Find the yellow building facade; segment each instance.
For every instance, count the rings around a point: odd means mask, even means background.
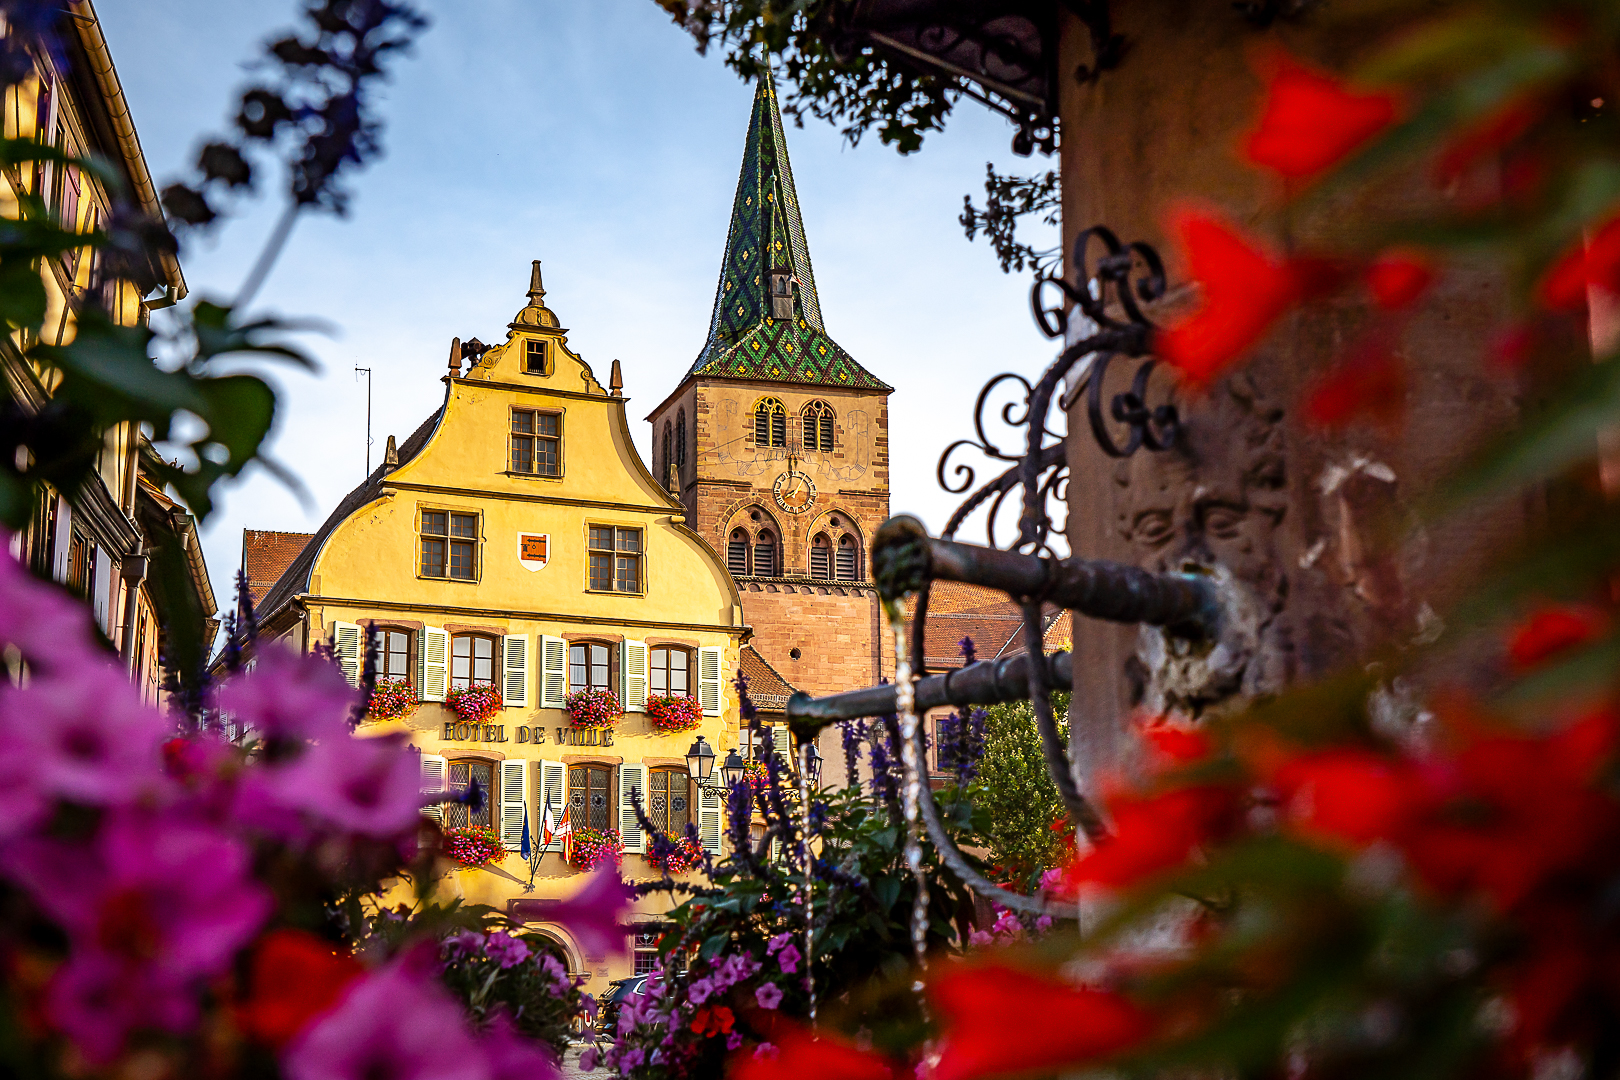
[[[652,962],[651,934],[625,959],[584,955],[564,927],[546,921],[546,908],[584,885],[556,842],[531,864],[520,855],[525,823],[536,849],[547,810],[558,819],[566,809],[575,828],[617,829],[625,840],[624,876],[631,881],[662,876],[646,861],[647,843],[631,805],[638,792],[651,819],[671,833],[693,822],[710,853],[722,852],[723,799],[690,779],[684,755],[699,734],[721,757],[738,743],[737,700],[732,681],[746,633],[737,589],[713,547],[685,524],[683,506],[651,476],[632,443],[616,367],[607,388],[576,352],[548,306],[536,261],[526,304],[499,345],[453,342],[443,406],[397,448],[391,437],[384,463],[341,503],[260,601],[261,642],[278,638],[303,649],[331,646],[350,678],[358,681],[369,641],[379,679],[408,679],[417,705],[406,717],[363,723],[361,733],[404,730],[423,754],[424,787],[463,787],[476,779],[491,795],[482,815],[450,802],[435,811],[448,829],[482,823],[499,831],[509,854],[496,864],[448,873],[441,892],[505,910],[560,942],[593,991]],[[564,706],[569,693],[588,688],[612,690],[627,710],[613,730],[575,729]],[[649,693],[694,697],[702,707],[699,728],[671,735],[656,731],[645,710]],[[491,686],[501,706],[482,723],[469,723],[445,702],[454,690]],[[638,900],[635,918],[652,921],[666,909],[667,895]]]

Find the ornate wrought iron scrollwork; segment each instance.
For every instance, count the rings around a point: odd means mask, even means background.
[[[1084,231],[1075,241],[1071,266],[1081,287],[1058,275],[1039,275],[1032,288],[1031,305],[1037,324],[1047,337],[1067,339],[1073,319],[1083,317],[1088,334],[1067,347],[1036,384],[1015,373],[1003,373],[988,381],[975,403],[975,437],[954,441],[941,456],[936,475],[947,493],[972,492],[948,521],[942,535],[952,539],[970,514],[988,502],[987,543],[996,548],[996,525],[1001,508],[1014,489],[1024,489],[1018,531],[1013,550],[1047,551],[1053,522],[1045,507],[1050,496],[1063,496],[1068,475],[1061,438],[1046,426],[1052,399],[1061,380],[1071,378],[1070,396],[1088,388],[1087,407],[1091,430],[1100,448],[1112,457],[1127,457],[1139,450],[1160,451],[1173,446],[1179,434],[1179,416],[1174,405],[1147,406],[1147,393],[1156,361],[1150,357],[1154,327],[1141,306],[1162,297],[1166,287],[1163,264],[1156,250],[1145,243],[1122,244],[1112,231],[1100,226]],[[999,418],[1007,427],[1024,429],[1024,445],[1017,454],[996,442],[986,430],[986,415],[996,391],[1010,383],[1022,389],[1024,398],[999,405]],[[1140,360],[1129,390],[1115,395],[1104,410],[1103,379],[1110,365],[1120,356]],[[1007,462],[1011,466],[975,490],[976,470],[954,456],[967,447],[994,461]],[[1045,300],[1054,286],[1068,303],[1048,305]],[[1127,429],[1123,440],[1115,440],[1108,418]],[[1070,375],[1082,361],[1089,362],[1077,379]]]

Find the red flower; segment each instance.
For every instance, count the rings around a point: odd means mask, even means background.
[[[1227,789],[1210,785],[1183,788],[1144,798],[1127,797],[1111,801],[1108,807],[1114,820],[1114,832],[1069,866],[1065,873],[1066,892],[1086,883],[1106,887],[1123,887],[1183,863],[1198,845],[1210,837],[1231,806],[1231,794]]]
[[[1417,255],[1396,253],[1381,254],[1368,268],[1366,280],[1375,301],[1386,310],[1397,310],[1409,306],[1423,295],[1434,281],[1435,273],[1428,261]]]
[[[1110,1057],[1141,1042],[1152,1029],[1151,1017],[1137,1005],[1112,992],[1078,987],[1038,974],[1001,965],[960,967],[944,975],[930,987],[930,996],[945,1024],[941,1055],[931,1080],[966,1080],[983,1075],[1043,1071]]]
[[[1207,757],[1213,748],[1208,733],[1200,729],[1158,718],[1142,727],[1142,736],[1161,757],[1175,763],[1191,763]]]
[[[280,929],[267,934],[256,949],[251,962],[249,996],[237,1009],[239,1023],[248,1034],[278,1049],[299,1034],[310,1021],[333,1005],[350,982],[362,972],[362,965],[351,956],[337,950],[333,944],[307,932],[293,929]]]
[[[1256,343],[1277,319],[1302,297],[1301,275],[1288,261],[1275,258],[1224,223],[1209,215],[1184,211],[1172,222],[1184,248],[1190,276],[1203,287],[1199,309],[1158,336],[1158,353],[1196,383],[1208,383]]]
[[[771,1029],[778,1054],[755,1056],[753,1051],[744,1047],[732,1053],[728,1073],[731,1080],[892,1080],[893,1072],[888,1062],[881,1056],[861,1049],[847,1041],[825,1033],[813,1034],[796,1025],[779,1022]]]
[[[1340,427],[1365,414],[1385,426],[1393,426],[1401,418],[1407,387],[1404,368],[1392,352],[1375,343],[1371,347],[1332,370],[1306,391],[1304,414],[1308,422],[1323,427]]]
[[[1405,832],[1422,798],[1417,779],[1409,769],[1374,753],[1353,749],[1335,749],[1305,755],[1286,762],[1272,778],[1290,825],[1307,834],[1360,845],[1397,836]]]
[[[1508,654],[1512,667],[1520,671],[1534,667],[1553,655],[1586,643],[1600,635],[1606,627],[1606,620],[1601,612],[1584,606],[1567,605],[1541,607],[1512,630],[1508,643]]]
[[[700,1008],[695,1015],[690,1026],[692,1032],[704,1038],[708,1038],[731,1032],[735,1023],[735,1017],[731,1009],[725,1006]]]
[[[1361,93],[1348,89],[1343,82],[1308,68],[1289,57],[1280,56],[1270,78],[1259,126],[1243,143],[1245,158],[1290,180],[1311,178],[1339,162],[1393,122],[1397,112],[1397,97],[1387,92]]]
[[[1620,215],[1606,221],[1587,237],[1580,238],[1546,270],[1536,289],[1536,300],[1545,308],[1555,311],[1578,311],[1586,307],[1588,286],[1600,288],[1612,293],[1620,293]]]

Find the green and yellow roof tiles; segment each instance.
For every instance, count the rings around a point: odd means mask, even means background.
[[[889,390],[829,338],[825,331],[773,83],[767,75],[758,82],[708,338],[688,374]],[[768,294],[770,269],[786,267],[796,280],[794,318],[772,319]]]

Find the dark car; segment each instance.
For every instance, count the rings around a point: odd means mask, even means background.
[[[606,1035],[616,1033],[619,1013],[623,1005],[629,998],[639,996],[645,993],[645,988],[649,975],[643,974],[612,981],[607,989],[598,999],[598,1030]]]

